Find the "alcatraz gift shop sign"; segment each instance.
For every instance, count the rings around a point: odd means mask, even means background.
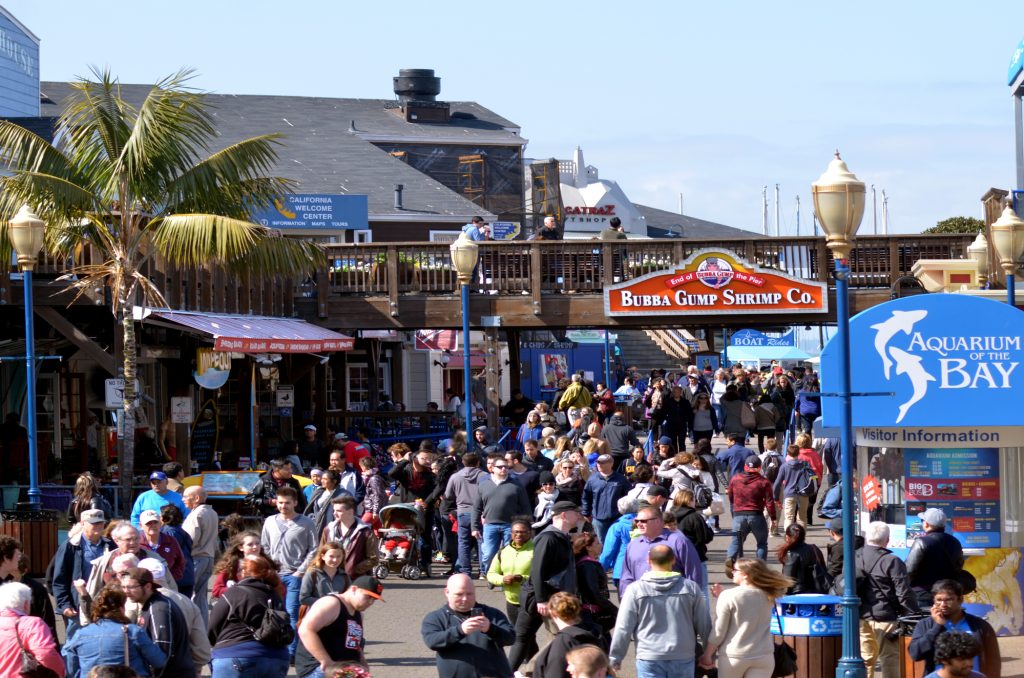
[[[605,289],[605,311],[607,316],[759,314],[796,313],[820,314],[828,311],[827,286],[823,283],[795,278],[774,270],[760,268],[730,253],[712,250],[698,250],[673,270],[653,272],[625,283],[610,286]]]

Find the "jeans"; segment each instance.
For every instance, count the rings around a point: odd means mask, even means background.
[[[725,420],[725,415],[724,408],[719,404],[711,404],[713,410],[714,410],[719,427],[719,431],[720,433]]]
[[[293,629],[296,630],[295,637],[289,647],[289,652],[290,656],[294,657],[298,643],[298,635],[297,630],[300,599],[301,577],[297,577],[293,575],[279,575],[286,589],[285,607],[290,617]]]
[[[472,567],[472,563],[471,558],[473,545],[477,542],[471,533],[471,514],[464,513],[457,516],[458,524],[458,557],[456,562],[455,571],[471,575]],[[481,574],[486,574],[481,565]],[[481,549],[477,543],[478,552]]]
[[[280,678],[287,675],[289,667],[289,660],[277,659],[264,658],[224,658],[212,660],[212,678]]]
[[[192,600],[199,609],[204,625],[208,626],[209,611],[208,596],[208,585],[209,579],[212,573],[213,563],[213,558],[208,556],[194,556],[195,574],[195,582],[192,596]]]
[[[511,537],[511,524],[507,523],[487,523],[483,525],[483,532],[482,537],[483,541],[481,558],[482,562],[481,568],[481,574],[485,574],[489,569],[491,561],[505,545],[509,544]]]
[[[646,660],[636,659],[637,678],[693,678],[695,670],[695,659],[685,660]]]
[[[434,510],[432,509],[422,511],[423,523],[423,531],[419,538],[420,552],[419,556],[420,566],[423,576],[430,576],[430,567],[433,555],[433,536]]]
[[[75,615],[74,617],[63,617],[65,624],[66,642],[71,640],[76,632],[81,629],[81,625],[79,615]]]
[[[767,560],[768,527],[764,516],[759,514],[751,515],[742,514],[733,517],[733,538],[727,550],[727,558],[734,561],[743,557],[743,545],[747,535],[753,533],[756,544],[756,555],[759,560]]]
[[[617,518],[602,519],[592,518],[591,522],[598,539],[601,543],[604,543],[607,532],[615,522]]]

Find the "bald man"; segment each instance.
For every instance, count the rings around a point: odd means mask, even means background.
[[[477,603],[473,582],[468,575],[461,573],[448,578],[445,590],[446,605],[426,616],[421,627],[421,634],[426,645],[437,654],[436,664],[440,678],[471,676],[485,677],[510,676],[512,671],[502,647],[512,645],[516,634],[507,617],[498,609]]]
[[[217,513],[207,503],[207,492],[199,485],[187,487],[184,492],[183,501],[190,512],[182,527],[191,537],[193,541],[192,555],[195,569],[195,583],[192,596],[192,600],[199,609],[204,624],[208,624],[209,612],[207,589],[212,572],[217,549],[219,520]]]

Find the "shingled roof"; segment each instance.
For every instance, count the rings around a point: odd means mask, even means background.
[[[750,237],[753,232],[660,209],[640,204],[633,204],[644,217],[648,228],[648,235],[653,238],[676,237],[707,239],[721,237]]]
[[[211,153],[252,136],[270,133],[283,134],[276,174],[297,181],[300,193],[368,194],[370,221],[458,221],[477,214],[492,220],[495,216],[438,182],[370,143],[374,141],[487,145],[524,145],[517,126],[474,102],[450,102],[453,120],[447,125],[406,123],[393,100],[246,95],[209,94],[206,99],[216,120],[218,136]],[[43,116],[59,115],[62,102],[73,93],[69,82],[41,82]],[[121,86],[122,97],[132,105],[139,106],[152,86],[130,84]],[[393,184],[403,184],[403,209],[394,209]]]

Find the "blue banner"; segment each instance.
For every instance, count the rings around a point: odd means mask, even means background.
[[[253,221],[269,228],[289,230],[368,230],[368,197],[364,195],[302,194],[288,194],[282,200],[276,201],[273,208],[256,211],[250,216]]]
[[[751,329],[741,329],[730,336],[730,346],[747,347],[791,347],[795,346],[795,338],[793,329],[781,337],[773,337],[766,335],[759,331]]]
[[[853,427],[898,427],[906,430],[930,427],[1020,427],[1024,422],[1021,395],[1024,391],[1024,313],[1003,302],[957,294],[924,294],[887,302],[869,309],[852,318],[849,327],[851,348],[850,391],[855,394],[852,405]],[[821,354],[822,391],[832,392],[841,368],[838,343],[834,336]],[[839,401],[834,395],[822,395],[824,425],[838,426]]]

